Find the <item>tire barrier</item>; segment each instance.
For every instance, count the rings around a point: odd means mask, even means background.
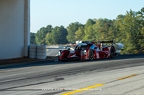
[[[42,46],[37,46],[36,58],[39,59],[46,59],[46,46],[44,45],[40,45]]]
[[[33,58],[42,59],[46,59],[46,46],[44,45],[30,45],[29,52],[29,58]]]
[[[36,45],[30,45],[29,50],[29,58],[36,58]]]

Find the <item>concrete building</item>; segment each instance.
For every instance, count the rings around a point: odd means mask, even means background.
[[[28,46],[30,43],[30,9],[30,0],[0,0],[0,60],[3,59],[17,58],[20,57],[28,56]]]

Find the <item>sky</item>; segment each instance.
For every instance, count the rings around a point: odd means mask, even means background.
[[[52,25],[53,27],[62,25],[65,27],[67,27],[70,23],[77,22],[84,24],[85,24],[88,19],[97,19],[101,18],[114,19],[120,14],[124,14],[131,9],[133,10],[131,11],[139,11],[143,6],[144,8],[144,0],[30,0],[30,21],[31,25],[30,28],[30,32],[36,33],[40,28],[45,27],[48,25]]]

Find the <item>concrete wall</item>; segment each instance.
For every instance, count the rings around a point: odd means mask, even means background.
[[[28,51],[25,47],[29,45],[29,22],[27,17],[29,17],[29,12],[27,12],[29,5],[26,5],[30,2],[25,2],[30,0],[0,0],[0,59],[4,59],[15,58],[20,57],[27,56],[27,53],[24,53]],[[26,8],[24,7],[27,6]]]

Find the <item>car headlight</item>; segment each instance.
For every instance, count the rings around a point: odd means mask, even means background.
[[[58,56],[62,55],[61,54],[60,50],[58,53]]]
[[[84,50],[84,54],[86,54],[86,50]]]

